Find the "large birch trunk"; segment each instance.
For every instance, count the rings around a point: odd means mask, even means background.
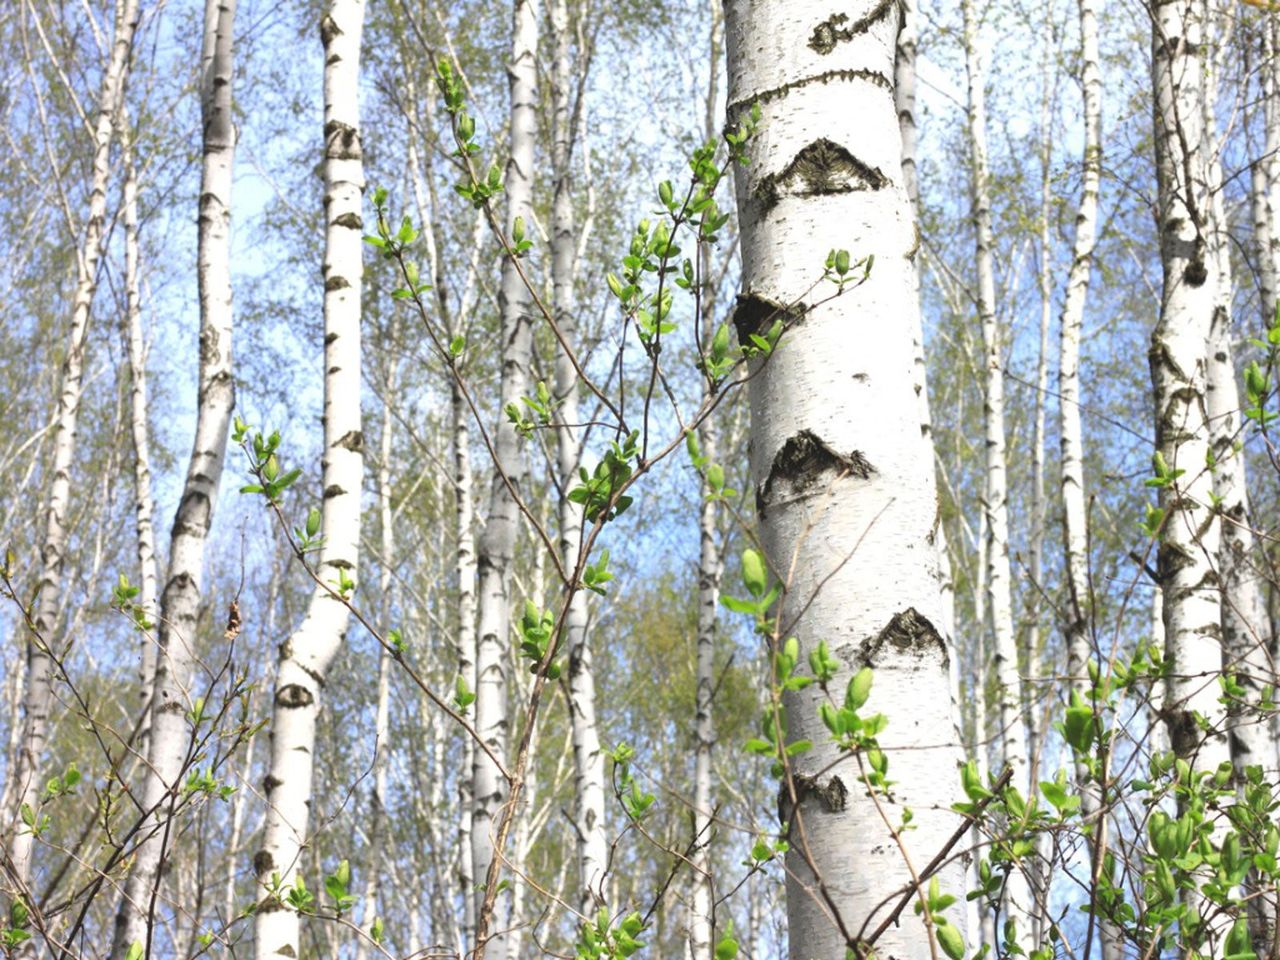
[[[361,380],[362,196],[364,186],[358,93],[364,0],[332,0],[319,23],[324,52],[324,176],[325,182],[323,479],[323,537],[318,576],[326,584],[336,583],[340,570],[357,585],[362,475]],[[350,613],[327,587],[315,586],[303,622],[280,649],[273,704],[270,765],[265,784],[267,808],[260,851],[253,858],[260,892],[277,875],[286,886],[293,884],[308,837],[316,724],[327,669],[343,644]],[[269,894],[259,903],[255,918],[255,956],[262,960],[300,954],[298,914]]]
[[[110,150],[115,131],[115,121],[122,105],[139,10],[138,0],[116,0],[110,57],[103,74],[96,107],[89,206],[77,258],[77,281],[73,297],[66,352],[60,372],[52,457],[39,580],[31,606],[35,611],[35,634],[28,639],[24,724],[21,749],[13,779],[17,784],[18,810],[3,812],[11,825],[9,847],[14,885],[24,889],[30,877],[33,835],[20,827],[21,806],[37,807],[43,783],[40,772],[52,702],[52,659],[58,639],[53,635],[61,602],[63,563],[67,547],[67,517],[83,383],[84,359],[91,308],[97,284],[98,265],[102,254],[107,190],[110,174]]]
[[[113,955],[122,957],[135,942],[149,948],[153,937],[155,890],[161,881],[167,831],[162,827],[179,795],[180,783],[193,740],[186,717],[198,692],[193,689],[206,540],[212,523],[225,456],[234,397],[232,370],[232,298],[230,268],[230,206],[235,140],[231,95],[234,0],[206,0],[202,63],[203,158],[198,229],[198,280],[201,314],[199,342],[199,387],[196,429],[186,477],[172,529],[169,564],[161,603],[148,761],[142,806],[148,815],[116,918]]]
[[[735,316],[741,338],[772,322],[775,305],[793,303],[810,289],[830,249],[851,243],[855,256],[876,255],[869,280],[841,298],[796,315],[774,356],[755,370],[750,387],[752,422],[751,458],[766,552],[775,570],[789,572],[782,620],[793,616],[803,655],[824,638],[841,663],[836,690],[865,664],[877,671],[871,707],[887,710],[891,722],[882,739],[896,780],[893,798],[880,798],[890,822],[900,819],[900,805],[911,806],[917,828],[902,838],[916,868],[935,854],[958,824],[946,811],[955,793],[950,779],[937,776],[960,759],[951,717],[947,646],[936,624],[941,618],[933,529],[937,508],[933,461],[919,437],[919,413],[911,382],[916,324],[915,224],[902,182],[901,144],[892,82],[898,21],[896,4],[858,2],[846,16],[810,0],[737,0],[726,4],[731,124],[756,101],[764,114],[759,134],[750,141],[751,164],[737,176],[742,237],[744,293]],[[788,736],[814,741],[814,749],[791,760],[800,805],[790,812],[792,851],[788,856],[788,917],[792,960],[843,956],[867,915],[910,876],[903,858],[862,785],[856,767],[835,748],[816,712],[821,695],[815,686],[787,697]],[[929,956],[929,931],[917,918],[885,932],[875,950],[885,956]],[[941,871],[943,889],[961,890],[964,868],[955,860]]]
[[[477,554],[478,604],[476,679],[476,732],[498,758],[505,756],[510,731],[507,710],[507,670],[510,639],[511,568],[519,525],[519,509],[511,490],[522,491],[527,467],[523,442],[501,413],[494,442],[497,461],[491,484],[489,509]],[[532,0],[514,0],[511,59],[508,69],[510,97],[510,153],[504,185],[507,198],[506,231],[509,236],[517,217],[532,226],[532,194],[537,128],[537,14]],[[500,410],[521,402],[528,381],[533,343],[528,292],[513,261],[505,260],[499,293],[503,351]],[[501,865],[493,863],[495,834],[510,785],[485,751],[475,750],[473,774],[472,867],[475,885],[484,889],[497,883]],[[503,898],[499,897],[496,917],[482,917],[483,889],[473,893],[477,904],[476,955],[501,960],[506,956]]]

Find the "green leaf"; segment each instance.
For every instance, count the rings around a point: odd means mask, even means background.
[[[869,667],[863,667],[850,681],[846,694],[846,706],[850,709],[856,711],[864,705],[869,697],[873,679],[873,670]]]
[[[935,929],[938,942],[950,960],[963,960],[965,951],[963,938],[958,929],[942,918],[935,918]]]
[[[752,596],[758,598],[764,594],[767,586],[767,576],[765,564],[762,556],[756,550],[749,548],[744,550],[741,563],[743,584]]]

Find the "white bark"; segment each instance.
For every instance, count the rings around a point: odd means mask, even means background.
[[[365,9],[364,0],[332,0],[319,23],[325,58],[324,79],[325,199],[324,314],[323,512],[319,578],[335,590],[340,571],[357,584],[362,476],[361,385],[362,194],[364,186],[358,93],[361,40]],[[350,617],[344,605],[322,586],[314,588],[303,623],[281,647],[274,693],[270,764],[265,786],[267,806],[261,849],[253,859],[260,892],[276,873],[286,885],[292,885],[308,837],[316,722],[327,670],[341,647]],[[300,954],[298,915],[268,894],[255,913],[255,955],[261,960]]]
[[[1237,774],[1242,783],[1248,765],[1261,765],[1270,772],[1274,770],[1276,756],[1268,715],[1258,713],[1264,687],[1275,680],[1268,654],[1269,630],[1259,582],[1258,562],[1249,504],[1246,459],[1238,444],[1243,442],[1240,398],[1232,348],[1233,323],[1232,316],[1233,284],[1228,226],[1223,193],[1223,177],[1215,110],[1217,80],[1216,51],[1210,51],[1205,79],[1207,88],[1204,103],[1204,143],[1210,199],[1210,241],[1219,276],[1218,293],[1208,339],[1206,396],[1213,458],[1212,480],[1220,526],[1218,573],[1222,589],[1221,627],[1224,670],[1245,688],[1240,702],[1231,704],[1230,748]],[[1215,44],[1222,42],[1215,29]]]
[[[1096,241],[1102,155],[1101,132],[1101,82],[1095,0],[1078,0],[1081,37],[1081,81],[1084,97],[1084,126],[1085,140],[1082,164],[1082,190],[1077,213],[1071,265],[1061,317],[1058,388],[1060,403],[1061,490],[1064,518],[1064,560],[1068,592],[1066,618],[1067,669],[1073,683],[1087,696],[1087,664],[1092,653],[1089,633],[1091,604],[1088,571],[1088,541],[1079,370],[1082,327]]]
[[[1156,447],[1171,471],[1186,471],[1161,490],[1160,505],[1166,511],[1159,551],[1159,570],[1164,596],[1166,657],[1171,664],[1164,715],[1173,749],[1199,770],[1213,770],[1229,759],[1223,712],[1216,678],[1222,667],[1219,579],[1212,560],[1219,554],[1219,531],[1211,505],[1212,476],[1205,466],[1210,440],[1206,392],[1206,346],[1218,300],[1219,268],[1209,233],[1211,222],[1202,106],[1204,65],[1201,58],[1204,27],[1199,4],[1178,0],[1160,0],[1153,7],[1153,85],[1155,96],[1155,137],[1159,191],[1158,223],[1164,279],[1160,315],[1151,339],[1150,361],[1156,404]],[[1195,714],[1208,721],[1209,732],[1201,732]]]
[[[200,303],[199,386],[196,429],[186,477],[172,531],[168,566],[158,625],[158,655],[151,712],[152,722],[142,806],[148,815],[115,921],[113,955],[122,957],[135,942],[150,948],[153,918],[149,916],[157,884],[162,883],[163,826],[178,795],[194,736],[186,717],[198,692],[192,689],[206,540],[212,523],[225,456],[234,397],[232,366],[232,297],[230,273],[230,209],[235,140],[231,96],[234,0],[206,0],[202,60],[201,106],[204,129],[198,236],[198,279]]]
[[[510,489],[522,490],[527,467],[523,442],[500,411],[495,442],[497,461],[491,486],[489,510],[478,550],[478,606],[475,721],[478,734],[498,758],[505,755],[510,731],[507,710],[507,667],[510,639],[511,567],[519,524],[518,507]],[[511,59],[508,68],[510,96],[510,152],[505,181],[507,235],[517,216],[531,229],[533,224],[532,191],[537,133],[537,69],[538,19],[533,0],[514,0]],[[504,261],[499,296],[503,350],[500,410],[512,403],[519,405],[528,383],[532,344],[528,293],[513,262]],[[485,751],[475,750],[473,773],[472,867],[475,884],[486,888],[498,882],[500,863],[490,875],[495,835],[510,786]],[[486,893],[475,892],[477,907],[476,955],[502,960],[506,954],[502,901],[493,917],[485,918],[480,911]]]
[[[368,851],[365,858],[364,910],[361,926],[367,934],[377,916],[385,829],[390,725],[390,696],[392,657],[387,649],[380,647],[378,658],[378,679],[375,709],[375,752],[373,762],[373,782],[369,791],[368,810]],[[380,538],[380,623],[384,634],[392,627],[394,578],[392,572],[395,560],[394,514],[392,507],[391,459],[393,455],[393,407],[398,387],[398,363],[391,353],[392,348],[386,350],[387,371],[383,386],[384,406],[381,429],[377,482]],[[355,960],[365,960],[369,950],[369,940],[359,936],[356,943]],[[389,340],[393,345],[397,339],[398,324],[393,320]]]
[[[554,314],[563,342],[555,359],[555,395],[559,403],[556,435],[558,472],[566,491],[576,484],[582,453],[583,432],[579,426],[579,378],[567,349],[578,350],[574,287],[577,250],[573,208],[572,175],[575,125],[572,108],[573,65],[568,0],[551,0],[550,11],[553,47],[552,90],[553,128],[552,163],[555,179],[551,219],[551,256]],[[579,912],[591,917],[604,902],[602,884],[608,864],[608,843],[605,831],[605,772],[597,721],[593,652],[587,630],[587,593],[572,582],[565,589],[575,591],[565,615],[563,641],[568,653],[568,685],[575,771],[575,823],[578,887],[574,901]],[[560,552],[564,569],[572,575],[580,562],[583,521],[582,507],[561,496],[559,508]]]
[[[937,510],[933,461],[918,437],[919,411],[910,385],[916,324],[915,225],[902,181],[901,140],[892,93],[897,5],[860,2],[845,16],[814,0],[737,0],[726,5],[731,122],[754,101],[760,103],[764,121],[749,146],[752,163],[737,173],[745,289],[735,317],[741,336],[772,323],[773,308],[806,295],[832,247],[850,246],[856,257],[876,254],[875,266],[866,284],[796,318],[771,359],[756,369],[750,385],[752,428],[751,456],[766,554],[788,580],[783,620],[793,615],[803,654],[823,638],[841,662],[837,690],[865,663],[877,671],[870,709],[885,709],[891,722],[883,737],[895,784],[893,799],[881,798],[891,823],[910,805],[916,828],[902,839],[916,868],[924,865],[958,824],[948,810],[955,782],[937,771],[953,770],[960,753],[953,734],[946,644],[937,627],[941,614],[932,531]],[[792,960],[842,956],[868,913],[910,876],[903,858],[860,783],[856,767],[836,750],[816,713],[821,693],[813,686],[786,699],[789,737],[812,739],[815,749],[792,759],[800,806],[789,813],[793,848],[788,857],[788,917]],[[925,924],[906,915],[875,944],[878,955],[922,957],[930,955]],[[960,891],[964,870],[957,860],[942,870],[942,888]],[[830,897],[840,921],[832,922],[816,880]]]
[[[977,245],[975,260],[978,282],[978,308],[984,347],[985,511],[988,519],[987,594],[992,626],[996,700],[1003,763],[1014,770],[1012,783],[1025,790],[1027,774],[1026,728],[1022,713],[1016,637],[1013,620],[1009,547],[1008,496],[1004,411],[1003,340],[996,313],[994,255],[986,139],[985,70],[979,45],[977,16],[973,0],[963,0],[969,109],[968,114],[972,172],[972,205]]]
[[[107,189],[110,173],[110,150],[128,73],[133,39],[139,17],[138,0],[116,0],[110,57],[102,76],[93,131],[93,157],[88,210],[77,258],[77,280],[73,297],[66,353],[60,370],[58,399],[39,580],[32,606],[35,612],[35,636],[28,639],[26,693],[22,747],[15,772],[19,810],[3,812],[11,826],[9,848],[13,877],[19,889],[28,883],[31,868],[32,834],[19,826],[21,805],[36,808],[43,783],[40,771],[52,701],[52,657],[58,640],[53,635],[61,602],[63,563],[67,545],[67,516],[83,382],[84,358],[91,308],[97,284],[97,271],[102,252]]]
[[[1280,29],[1274,16],[1260,25],[1259,104],[1258,110],[1263,130],[1262,153],[1251,162],[1251,200],[1258,271],[1262,324],[1269,327],[1274,321],[1280,288],[1280,194],[1280,71],[1274,61]]]
[[[710,495],[714,493],[704,476],[700,484],[698,588],[695,694],[693,824],[694,828],[688,949],[691,960],[712,960],[714,945],[714,883],[711,847],[713,836],[713,806],[712,761],[715,744],[714,699],[717,618],[722,570],[719,536],[719,505]],[[720,2],[713,0],[711,6],[710,57],[705,133],[708,139],[714,138],[718,124],[718,100],[720,72],[724,57],[724,19]],[[719,323],[717,293],[712,284],[714,264],[711,247],[705,244],[699,250],[701,274],[704,280],[699,303],[702,344],[710,344]],[[701,454],[709,465],[719,463],[719,425],[714,415],[704,421],[698,435]],[[704,402],[710,399],[704,380]]]
[[[1058,389],[1065,577],[1068,589],[1064,629],[1068,680],[1088,703],[1092,697],[1087,668],[1093,653],[1090,633],[1092,604],[1089,567],[1080,376],[1081,335],[1096,243],[1102,164],[1102,93],[1096,0],[1078,0],[1078,11],[1081,45],[1080,64],[1083,99],[1084,143],[1081,164],[1081,192],[1076,214],[1072,256],[1060,320]],[[1096,858],[1106,848],[1108,822],[1096,785],[1084,784],[1082,791],[1084,816],[1096,824],[1091,837],[1092,855]],[[1117,960],[1122,955],[1113,926],[1104,922],[1100,929],[1103,960]]]
[[[1001,761],[1012,773],[1011,784],[1024,792],[1029,789],[1027,735],[1018,665],[1018,642],[1014,624],[1009,546],[1008,490],[1004,406],[1004,345],[996,310],[994,251],[986,133],[984,54],[979,50],[979,26],[973,0],[962,2],[966,70],[968,82],[968,131],[971,154],[971,198],[976,240],[975,262],[977,274],[978,311],[982,331],[984,355],[985,512],[987,517],[987,595],[992,627],[995,697],[999,727]],[[1004,911],[1023,935],[1029,932],[1030,889],[1022,869],[1011,872],[1004,890]]]
[[[130,405],[131,435],[134,454],[135,525],[140,591],[137,602],[149,623],[156,624],[158,614],[158,569],[153,518],[154,510],[151,482],[146,366],[146,348],[141,312],[140,249],[138,233],[138,188],[131,133],[122,139],[122,159],[125,172],[123,195],[125,242],[126,337],[130,377]],[[142,712],[142,726],[135,747],[145,757],[150,737],[150,707],[152,699],[157,647],[151,628],[139,631],[139,705]]]
[[[450,422],[455,529],[454,566],[458,583],[456,649],[459,675],[468,690],[476,690],[476,578],[477,574],[474,530],[474,488],[470,446],[471,410],[459,378],[465,376],[464,358],[458,358],[457,375],[450,378]],[[450,339],[464,334],[478,294],[476,270],[477,257],[472,256],[460,302],[455,312],[449,300],[450,279],[437,252],[445,245],[432,167],[432,152],[427,151],[427,177],[420,176],[417,148],[411,137],[408,152],[415,197],[433,269],[435,302]],[[464,735],[458,776],[457,885],[463,893],[462,951],[473,940],[476,915],[471,841],[475,744],[471,737]],[[480,248],[484,226],[483,212],[477,212],[473,230],[473,247]],[[432,98],[426,98],[428,121],[433,115]],[[409,83],[411,97],[415,88]]]
[[[902,146],[903,183],[914,210],[918,223],[920,210],[916,155],[917,129],[915,117],[916,103],[917,15],[914,0],[901,0],[899,29],[896,44],[894,72],[894,92]],[[936,519],[934,538],[939,558],[938,571],[942,610],[940,628],[949,645],[954,647],[955,629],[955,580],[945,526],[939,513]],[[933,430],[928,388],[927,365],[922,318],[917,311],[917,327],[913,332],[913,389],[916,394],[920,421],[920,433],[932,457],[933,453]],[[958,703],[958,669],[954,694]],[[957,665],[956,658],[952,656],[953,671]]]

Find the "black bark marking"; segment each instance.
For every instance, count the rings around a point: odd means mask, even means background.
[[[1165,709],[1160,711],[1160,716],[1167,725],[1171,745],[1177,756],[1184,758],[1193,756],[1197,751],[1201,742],[1201,732],[1193,711],[1181,709]]]
[[[339,276],[333,276],[326,278],[324,286],[325,292],[332,292],[350,288],[351,284],[345,277]]]
[[[836,450],[810,430],[803,430],[791,437],[775,455],[765,482],[757,491],[757,509],[762,517],[771,503],[775,502],[775,485],[782,483],[788,486],[791,498],[799,498],[810,494],[828,473],[838,476],[851,475],[860,479],[867,479],[877,471],[860,451],[855,450],[845,454]]]
[[[820,55],[830,54],[840,42],[848,42],[865,33],[873,26],[883,20],[896,9],[896,0],[883,0],[865,16],[847,26],[849,19],[848,15],[842,13],[834,14],[814,28],[808,46]]]
[[[759,294],[748,292],[747,294],[739,295],[732,319],[740,344],[747,344],[752,334],[764,334],[779,318],[783,319],[785,327],[790,327],[803,318],[808,309],[804,303],[788,305]]]
[[[834,775],[824,783],[819,777],[796,774],[791,778],[797,803],[803,805],[808,798],[813,797],[819,801],[823,810],[829,813],[836,813],[844,811],[848,804],[849,790],[838,775]],[[785,781],[779,786],[778,799],[778,814],[780,823],[789,823],[791,819],[791,791]]]
[[[755,94],[748,98],[734,102],[727,107],[726,113],[729,129],[735,125],[737,116],[743,111],[749,109],[753,103],[764,104],[782,98],[797,89],[816,83],[826,84],[833,81],[849,81],[861,80],[886,89],[892,89],[891,79],[882,72],[866,69],[837,69],[822,72]]]
[[[889,180],[881,170],[869,166],[852,154],[848,149],[825,138],[819,138],[803,148],[781,172],[764,176],[756,186],[755,197],[765,211],[771,210],[785,195],[801,197],[835,195],[867,190],[881,190],[889,184]]]
[[[862,642],[857,653],[858,662],[875,668],[887,644],[897,654],[913,654],[919,657],[927,656],[934,648],[941,653],[943,664],[949,663],[949,655],[945,642],[930,620],[912,607],[895,614],[888,623],[876,636]]]
[[[326,155],[327,159],[348,160],[362,159],[362,152],[359,132],[355,127],[337,120],[330,120],[325,126],[324,132],[326,144]],[[358,219],[358,215],[350,214]]]
[[[277,705],[286,709],[296,709],[310,706],[315,702],[312,693],[304,687],[298,684],[289,684],[284,686],[277,692],[275,700]]]
[[[325,15],[320,22],[320,31],[323,44],[326,48],[337,36],[341,35],[343,31],[339,28],[334,19],[329,15]]]
[[[255,873],[259,876],[269,875],[270,872],[274,870],[275,866],[273,858],[269,852],[264,850],[260,850],[254,855],[253,862]]]
[[[362,448],[362,433],[358,430],[353,430],[345,434],[338,440],[333,445],[354,452],[359,452]]]

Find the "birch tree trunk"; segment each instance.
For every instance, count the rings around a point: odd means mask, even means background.
[[[364,907],[361,928],[368,934],[377,915],[386,814],[388,753],[390,746],[390,695],[392,656],[387,649],[380,647],[378,658],[378,680],[375,710],[375,751],[373,763],[373,783],[370,789],[368,807],[369,836],[365,870]],[[392,627],[394,579],[392,573],[395,557],[394,514],[392,507],[392,482],[390,465],[393,454],[393,417],[391,408],[398,388],[398,362],[387,350],[387,370],[383,386],[384,406],[381,429],[378,469],[378,495],[380,546],[380,620],[384,633]],[[366,960],[370,943],[365,937],[357,937],[355,953],[356,960]],[[397,324],[393,318],[390,342],[395,344]]]
[[[143,944],[149,955],[154,933],[156,890],[162,879],[162,859],[168,831],[162,829],[177,800],[193,737],[186,718],[192,707],[205,546],[214,515],[234,401],[232,365],[232,296],[230,266],[230,212],[235,136],[232,114],[233,38],[235,0],[206,0],[202,58],[201,110],[203,123],[203,155],[198,225],[198,279],[201,322],[199,338],[199,385],[196,429],[185,481],[172,529],[168,566],[159,619],[151,730],[142,805],[148,814],[115,920],[113,956],[124,956],[132,944]]]
[[[459,676],[468,691],[476,690],[476,563],[474,531],[473,476],[470,445],[471,412],[460,378],[465,376],[465,357],[456,361],[457,376],[450,378],[450,423],[455,526],[454,567],[458,581],[456,650]],[[409,138],[408,153],[415,196],[434,277],[433,296],[450,341],[457,336],[464,336],[477,296],[476,258],[472,259],[456,312],[449,300],[450,279],[437,252],[445,246],[430,150],[426,155],[428,176],[419,176],[418,154],[414,139]],[[458,887],[463,893],[462,951],[473,940],[476,915],[471,836],[473,809],[473,778],[475,743],[469,735],[464,738],[457,782],[458,796],[457,875]],[[484,235],[483,212],[478,210],[473,229],[473,247],[479,248]],[[428,123],[434,115],[432,98],[425,98]],[[412,98],[415,88],[410,80],[408,87]]]
[[[57,641],[53,634],[61,599],[63,563],[67,547],[67,519],[83,382],[85,348],[100,259],[102,254],[107,188],[110,176],[110,150],[124,93],[139,14],[138,0],[116,0],[110,55],[99,90],[93,134],[93,156],[88,211],[77,257],[77,281],[73,297],[66,352],[60,372],[49,486],[39,579],[31,606],[35,613],[35,634],[29,638],[22,745],[13,779],[17,784],[18,810],[4,812],[11,825],[9,849],[15,886],[24,889],[31,875],[32,834],[21,827],[21,807],[36,808],[43,783],[40,771],[52,702],[52,657]]]
[[[992,628],[995,689],[1002,763],[1013,771],[1011,783],[1021,790],[1028,789],[1027,729],[1022,709],[1023,698],[1018,668],[1018,642],[1014,626],[1009,553],[1008,491],[1004,410],[1003,341],[996,310],[994,256],[986,138],[985,71],[978,38],[979,26],[973,0],[963,0],[965,61],[968,81],[968,130],[971,159],[972,210],[975,229],[979,319],[981,323],[984,350],[985,512],[987,516],[987,589]],[[1030,889],[1022,869],[1012,871],[1004,889],[1005,911],[1025,934],[1031,906]]]
[[[1092,653],[1089,632],[1091,603],[1088,570],[1088,540],[1079,374],[1081,334],[1095,247],[1102,162],[1101,125],[1101,79],[1099,65],[1098,30],[1094,0],[1078,0],[1081,39],[1081,80],[1084,98],[1084,152],[1082,162],[1082,192],[1076,216],[1075,237],[1061,318],[1058,387],[1060,406],[1061,491],[1064,517],[1064,560],[1068,590],[1065,631],[1067,651],[1067,669],[1073,684],[1087,698],[1087,665]]]
[[[134,454],[135,530],[140,578],[138,603],[149,623],[157,623],[158,569],[153,518],[154,502],[151,487],[150,431],[148,421],[146,349],[141,310],[140,249],[138,230],[138,189],[133,152],[133,135],[130,131],[122,140],[122,164],[125,170],[123,197],[125,236],[126,339],[130,376],[130,402],[131,436]],[[150,717],[157,646],[151,628],[139,630],[139,705],[143,715],[136,748],[140,755],[146,756],[150,735]]]
[[[700,483],[698,589],[695,691],[695,758],[693,804],[694,842],[692,852],[692,893],[690,903],[688,948],[691,960],[712,960],[714,940],[714,883],[711,849],[713,825],[712,759],[715,742],[714,703],[717,620],[722,568],[719,539],[719,506],[704,475]],[[709,66],[704,133],[709,141],[716,136],[720,72],[724,58],[724,15],[719,0],[712,0],[710,7]],[[699,304],[702,344],[711,343],[718,325],[718,296],[713,284],[714,263],[710,244],[699,247],[701,287]],[[697,435],[702,456],[709,465],[719,463],[719,426],[715,416],[705,419]],[[705,379],[703,403],[710,399]]]
[[[1259,69],[1260,109],[1264,138],[1263,154],[1251,163],[1251,202],[1258,267],[1262,321],[1268,327],[1275,322],[1278,298],[1280,294],[1280,153],[1280,73],[1275,61],[1280,33],[1280,18],[1267,17],[1259,26],[1261,53]]]
[[[325,193],[323,487],[322,547],[317,575],[326,585],[338,581],[339,571],[358,584],[360,500],[362,482],[361,371],[362,205],[364,183],[358,94],[361,41],[365,9],[364,0],[331,0],[319,23],[324,52],[324,164]],[[308,837],[317,715],[327,670],[341,647],[349,621],[348,611],[329,589],[318,585],[312,592],[303,623],[281,647],[273,701],[270,767],[264,784],[267,803],[261,849],[253,858],[260,892],[277,874],[286,887],[293,884]],[[255,912],[255,956],[262,960],[301,955],[298,914],[268,893]]]
[[[1258,764],[1274,772],[1276,755],[1268,716],[1259,712],[1264,687],[1272,682],[1273,673],[1268,656],[1268,628],[1258,576],[1258,559],[1249,506],[1246,460],[1235,444],[1242,439],[1238,382],[1233,360],[1232,277],[1229,228],[1223,194],[1223,175],[1216,116],[1218,30],[1214,30],[1205,79],[1207,90],[1204,99],[1204,145],[1210,201],[1210,241],[1219,276],[1218,293],[1208,339],[1206,392],[1213,462],[1212,483],[1217,502],[1220,531],[1218,575],[1221,582],[1223,667],[1244,689],[1244,695],[1228,709],[1231,716],[1230,748],[1238,779],[1243,783],[1247,766]]]
[[[917,130],[915,117],[916,105],[917,14],[914,0],[901,0],[899,29],[896,44],[894,71],[894,93],[902,145],[903,184],[917,220],[921,216],[916,156]],[[938,568],[942,610],[940,626],[947,643],[954,646],[955,634],[955,580],[945,526],[940,515],[936,519],[934,539],[939,558]],[[928,387],[927,364],[922,319],[917,311],[918,326],[912,333],[914,354],[913,385],[919,410],[920,432],[932,457],[933,453],[933,430]],[[953,670],[956,674],[954,693],[958,705],[959,694],[957,662],[954,654],[951,658]]]
[[[476,731],[497,757],[505,757],[510,730],[507,712],[507,668],[510,638],[511,568],[520,516],[512,490],[522,491],[527,467],[523,442],[502,414],[494,432],[497,461],[491,485],[489,509],[477,554],[478,588]],[[507,235],[518,217],[532,226],[532,193],[537,132],[537,68],[538,22],[533,0],[514,0],[511,59],[508,68],[510,99],[510,152],[505,179]],[[513,261],[504,260],[499,296],[503,350],[500,408],[520,403],[528,382],[533,342],[528,293]],[[475,750],[473,774],[472,868],[476,886],[486,888],[497,883],[501,865],[493,862],[495,831],[510,785],[484,750]],[[495,918],[480,916],[485,893],[477,891],[476,955],[501,960],[506,956],[502,897]]]
[[[1064,629],[1068,680],[1087,704],[1093,697],[1087,669],[1093,653],[1090,633],[1092,613],[1088,547],[1088,515],[1085,492],[1083,434],[1081,412],[1080,361],[1082,329],[1096,243],[1102,164],[1102,93],[1096,0],[1077,0],[1081,44],[1080,77],[1083,96],[1084,144],[1081,166],[1081,192],[1075,220],[1075,235],[1060,321],[1059,364],[1058,383],[1064,559],[1067,594]],[[1096,871],[1107,845],[1108,820],[1097,785],[1082,783],[1082,814],[1094,824],[1091,834],[1091,853]],[[1104,922],[1099,929],[1103,960],[1118,960],[1122,955],[1114,925]],[[1078,776],[1083,780],[1086,771],[1080,766]]]
[[[1230,759],[1216,678],[1222,667],[1220,581],[1212,560],[1219,555],[1220,534],[1211,505],[1212,475],[1205,467],[1210,446],[1207,400],[1206,346],[1218,301],[1219,267],[1211,241],[1211,221],[1202,108],[1204,64],[1201,59],[1204,26],[1199,2],[1161,0],[1153,5],[1153,72],[1155,136],[1163,287],[1160,315],[1151,339],[1150,360],[1156,407],[1156,448],[1170,482],[1161,489],[1160,504],[1165,513],[1158,562],[1164,597],[1166,656],[1171,668],[1163,714],[1174,750],[1199,770],[1213,770]],[[1193,715],[1198,714],[1210,725],[1203,734]]]
[[[835,690],[865,664],[876,670],[872,701],[890,714],[883,742],[895,773],[894,797],[880,799],[891,822],[900,818],[899,804],[912,807],[917,828],[902,839],[916,866],[934,855],[957,825],[947,810],[953,795],[952,777],[940,778],[959,758],[950,709],[947,646],[937,627],[941,614],[933,530],[937,507],[932,458],[918,438],[919,413],[911,382],[916,324],[915,225],[902,180],[901,141],[893,95],[897,5],[862,1],[841,15],[812,0],[734,0],[726,5],[730,124],[756,101],[764,114],[759,134],[748,144],[752,164],[737,173],[744,291],[734,318],[741,338],[772,323],[776,311],[806,295],[831,248],[851,243],[856,256],[877,256],[868,282],[821,307],[786,312],[792,323],[772,357],[752,371],[752,459],[765,551],[774,569],[790,573],[782,616],[801,640],[801,660],[823,638],[842,663]],[[848,759],[843,760],[816,714],[820,695],[814,686],[787,696],[788,736],[813,740],[814,749],[791,760],[800,804],[789,813],[793,849],[788,856],[788,917],[792,960],[843,956],[867,915],[910,874]],[[882,935],[875,951],[886,956],[929,956],[929,932],[918,919],[908,918]],[[939,877],[944,889],[961,889],[964,869],[956,860]]]
[[[568,350],[578,350],[574,287],[577,255],[571,173],[576,128],[572,114],[572,41],[567,0],[551,0],[550,11],[554,57],[552,75],[553,142],[552,163],[555,179],[552,207],[551,259],[555,318],[563,342],[555,360],[556,397],[560,405],[556,432],[558,472],[566,491],[575,484],[582,455],[577,372]],[[601,886],[608,864],[604,793],[605,774],[598,729],[592,647],[587,632],[587,594],[571,582],[564,586],[574,592],[566,614],[563,638],[568,654],[568,686],[575,772],[575,829],[577,849],[578,892],[574,902],[580,912],[591,917],[604,901]],[[582,508],[562,494],[559,505],[560,551],[565,570],[572,573],[579,565],[583,520]]]

